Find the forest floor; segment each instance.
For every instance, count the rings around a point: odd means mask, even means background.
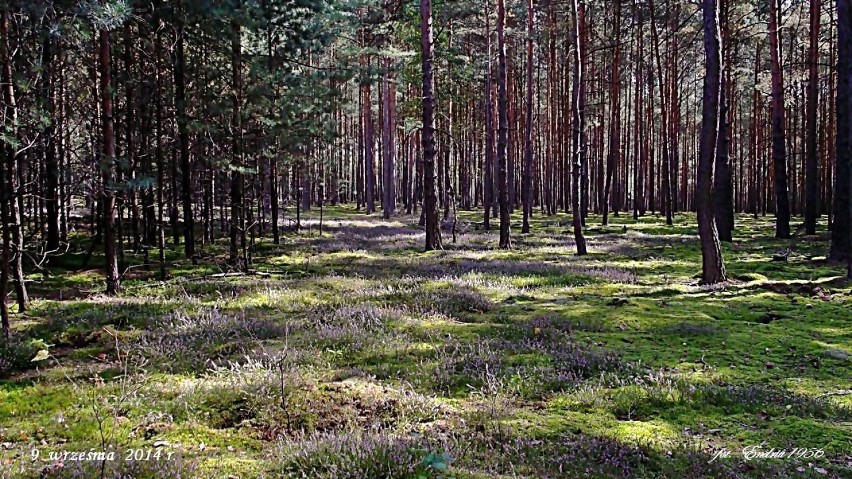
[[[597,217],[589,217],[589,257],[575,257],[563,216],[534,219],[532,235],[514,234],[512,251],[498,251],[496,232],[476,231],[473,214],[463,214],[457,243],[445,232],[445,251],[424,253],[416,216],[388,221],[355,213],[352,209],[328,208],[321,236],[314,211],[301,234],[287,233],[279,246],[266,239],[255,244],[253,276],[222,275],[228,244],[207,245],[197,267],[169,252],[171,280],[159,282],[156,266],[131,268],[120,298],[100,296],[102,272],[77,270],[88,238],[53,263],[50,277],[31,276],[32,306],[25,315],[13,314],[14,340],[0,348],[0,477],[430,478],[649,477],[852,477],[852,292],[841,267],[826,263],[827,236],[774,241],[770,219],[739,218],[735,244],[723,246],[731,282],[719,288],[699,287],[700,257],[693,214],[678,215],[672,228],[657,218],[616,217],[605,229]],[[55,453],[104,449],[117,452],[113,460],[79,462]],[[751,454],[776,448],[789,456],[769,460]],[[127,253],[129,265],[144,258]],[[784,250],[787,261],[772,260]]]

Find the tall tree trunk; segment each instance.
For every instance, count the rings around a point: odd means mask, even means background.
[[[363,113],[364,156],[365,194],[365,199],[366,213],[371,214],[375,212],[375,195],[376,187],[375,164],[375,154],[374,149],[375,145],[373,115],[372,108],[372,96],[371,79],[367,77],[362,80],[363,82],[361,86],[363,98],[362,103]],[[364,36],[365,46],[369,47],[371,44],[371,38],[368,32],[364,31]],[[365,66],[369,69],[370,65],[370,61],[367,57],[365,61]]]
[[[124,58],[125,114],[126,118],[125,133],[125,149],[124,156],[129,169],[128,173],[131,183],[135,181],[138,167],[137,162],[138,158],[136,154],[135,135],[138,129],[136,124],[135,87],[134,83],[138,81],[134,77],[134,51],[133,26],[132,22],[126,22],[124,31],[125,35]],[[134,252],[138,252],[140,245],[139,217],[136,196],[137,188],[133,185],[123,193],[129,197],[129,214],[131,221],[132,248]]]
[[[9,195],[7,228],[11,230],[11,274],[14,284],[19,312],[25,312],[28,302],[28,295],[24,281],[23,266],[23,256],[24,246],[22,197],[19,159],[13,145],[6,145],[6,162],[5,181],[7,194]],[[13,129],[8,133],[14,138],[17,133],[16,129],[17,121],[17,109],[12,70],[10,31],[10,13],[7,6],[2,11],[2,19],[0,19],[0,35],[2,35],[2,51],[0,51],[0,61],[2,68],[3,98],[6,110],[5,117]]]
[[[231,207],[230,230],[230,263],[240,271],[247,270],[247,259],[245,255],[246,240],[243,183],[242,120],[242,46],[241,38],[242,30],[240,23],[236,20],[231,20],[231,27],[232,99],[233,103],[231,127],[232,131],[232,153],[233,157],[230,175],[230,195]]]
[[[383,215],[385,219],[389,219],[395,214],[396,204],[396,180],[395,175],[396,153],[396,86],[392,71],[394,67],[392,58],[388,57],[385,61],[385,69],[383,79],[384,103],[383,112],[384,116],[383,137],[382,143],[384,151],[383,158]]]
[[[158,258],[161,280],[165,281],[167,277],[165,254],[165,237],[164,204],[165,170],[163,144],[163,113],[161,60],[160,55],[163,48],[162,43],[162,21],[160,12],[161,4],[158,0],[155,4],[156,22],[154,26],[156,31],[154,52],[155,90],[154,98],[155,104],[155,115],[156,129],[155,148],[157,183],[156,199],[157,205],[157,238]]]
[[[46,32],[45,37],[42,57],[44,72],[44,102],[47,107],[49,119],[45,131],[45,155],[44,164],[45,180],[44,199],[47,218],[47,226],[46,249],[50,251],[57,251],[59,247],[59,204],[58,200],[59,184],[58,180],[59,174],[56,158],[57,149],[56,140],[58,118],[57,113],[57,101],[54,80],[54,42],[51,32]]]
[[[621,0],[615,2],[615,22],[613,30],[613,36],[615,43],[613,55],[613,62],[611,68],[610,85],[610,125],[609,146],[607,154],[604,191],[604,196],[602,204],[602,222],[604,226],[608,225],[608,216],[611,199],[613,177],[616,167],[620,159],[620,102],[620,79],[621,39],[620,35],[621,25]]]
[[[272,158],[270,161],[270,197],[271,219],[273,238],[273,244],[280,245],[279,208],[279,181],[278,162],[276,158]]]
[[[834,211],[834,222],[832,232],[831,259],[841,261],[849,261],[852,266],[852,0],[837,0],[838,23],[837,82],[836,105],[837,119],[835,178]]]
[[[755,218],[757,218],[760,208],[760,189],[761,176],[758,171],[759,146],[758,139],[760,129],[757,120],[758,116],[759,92],[758,88],[752,88],[752,104],[751,113],[752,119],[750,127],[750,158],[753,182],[750,187],[750,207]],[[754,83],[756,86],[759,80],[761,52],[760,44],[758,44],[755,55],[753,78]]]
[[[505,11],[505,0],[497,0],[497,26],[498,48],[498,120],[497,159],[499,171],[498,176],[498,189],[500,208],[500,233],[499,246],[502,250],[511,248],[510,231],[510,212],[508,176],[508,160],[507,156],[508,140],[508,103],[507,80],[507,68],[505,30],[506,26]]]
[[[10,337],[10,323],[7,302],[10,267],[12,240],[11,236],[12,220],[10,209],[14,203],[14,190],[9,180],[15,176],[11,174],[14,167],[14,153],[13,146],[4,142],[0,146],[1,161],[0,168],[0,193],[0,221],[2,229],[2,254],[0,266],[0,320],[5,340]],[[13,128],[15,124],[14,97],[13,86],[11,82],[11,62],[9,50],[9,16],[8,7],[3,6],[0,20],[0,62],[2,62],[2,74],[4,109],[3,113],[8,122]]]
[[[714,215],[713,187],[715,155],[717,151],[717,138],[719,127],[719,105],[721,93],[721,70],[720,37],[718,24],[719,10],[716,0],[703,0],[703,23],[706,64],[703,91],[702,122],[700,140],[700,149],[696,190],[696,203],[703,264],[702,271],[702,284],[716,284],[727,280]]]
[[[728,19],[729,13],[728,0],[719,0],[722,24],[721,47],[723,53],[719,56],[722,60],[719,99],[718,122],[714,179],[714,199],[715,221],[719,238],[722,242],[732,242],[732,233],[734,226],[734,219],[729,152],[731,127],[730,122],[730,100],[729,96],[730,68],[730,57],[727,50],[729,34]]]
[[[114,171],[116,159],[111,76],[111,58],[110,35],[109,30],[101,29],[99,34],[100,86],[100,91],[102,99],[102,132],[103,152],[101,160],[103,199],[103,222],[106,269],[106,293],[112,295],[116,294],[120,286],[116,246],[117,241],[115,215],[116,217],[115,180]]]
[[[435,163],[435,109],[434,54],[432,0],[420,0],[422,61],[423,84],[422,88],[423,102],[422,140],[423,150],[423,163],[424,211],[426,235],[426,251],[442,249],[436,190]]]
[[[186,109],[186,67],[184,47],[185,41],[185,30],[182,12],[177,12],[174,72],[175,92],[175,105],[178,129],[180,157],[182,206],[184,218],[184,250],[186,257],[196,261],[194,249],[194,221],[192,209],[192,198],[193,194],[189,146],[189,121]]]
[[[484,190],[484,228],[490,231],[490,219],[492,214],[494,202],[494,187],[495,183],[494,176],[495,137],[493,113],[493,89],[492,66],[491,32],[490,28],[491,0],[486,0],[485,13],[486,68],[485,81],[485,97],[484,101],[485,117],[485,166],[483,190]]]
[[[644,184],[644,161],[643,156],[645,152],[643,137],[645,129],[642,124],[641,118],[642,112],[644,84],[641,65],[638,60],[635,64],[635,78],[636,83],[634,93],[634,116],[633,135],[634,147],[633,151],[634,159],[634,219],[638,219],[644,212],[645,191]],[[635,31],[636,58],[641,58],[643,54],[643,23],[641,17]],[[637,4],[633,0],[631,12],[636,16]]]
[[[819,193],[818,138],[817,121],[819,102],[819,45],[821,6],[821,0],[810,0],[810,43],[808,57],[809,76],[807,94],[806,131],[807,138],[806,143],[806,194],[805,217],[805,229],[807,235],[815,235],[817,219],[819,215]]]
[[[0,160],[0,181],[3,185],[2,192],[2,196],[0,196],[0,227],[2,227],[2,254],[0,254],[0,322],[2,326],[3,337],[8,340],[10,336],[10,324],[8,304],[8,285],[10,269],[9,265],[11,257],[11,230],[9,210],[9,204],[12,200],[11,192],[7,190],[5,182],[9,148],[4,145],[0,149],[2,156]],[[3,11],[5,21],[5,10],[4,13]]]
[[[671,180],[670,176],[671,174],[670,161],[671,161],[668,135],[669,131],[669,113],[667,97],[665,93],[665,77],[663,76],[662,63],[659,47],[660,43],[655,8],[655,4],[654,0],[649,0],[655,60],[657,72],[657,77],[660,94],[661,115],[662,127],[662,165],[660,171],[662,179],[663,199],[662,208],[666,216],[666,221],[667,225],[673,225]]]
[[[275,155],[271,155],[268,160],[269,178],[269,202],[273,240],[273,244],[277,245],[280,244],[279,212],[279,184],[278,159]],[[270,73],[275,71],[275,53],[274,49],[277,38],[273,33],[272,15],[270,11],[268,22],[267,40],[268,42],[268,68]],[[270,103],[269,110],[270,118],[274,118],[274,106]],[[277,138],[273,141],[277,152],[278,148],[278,141]],[[335,188],[335,195],[339,193],[339,188]],[[276,88],[276,95],[279,93]]]
[[[532,178],[533,146],[532,142],[533,132],[533,62],[534,34],[533,30],[534,24],[534,13],[533,0],[527,0],[528,15],[526,81],[526,101],[524,159],[522,185],[523,219],[522,233],[530,233],[530,226],[529,222],[533,207],[532,202]]]
[[[771,120],[772,136],[772,153],[774,169],[774,185],[776,200],[776,238],[790,238],[790,209],[788,189],[787,156],[787,150],[785,130],[785,113],[784,86],[782,73],[779,31],[779,11],[778,0],[769,0],[769,40],[771,52],[772,102],[772,116]]]
[[[573,231],[577,250],[577,255],[581,256],[587,254],[586,242],[582,228],[582,220],[580,208],[580,172],[583,163],[582,159],[584,142],[583,138],[585,126],[584,86],[583,55],[584,49],[582,45],[583,36],[582,32],[585,21],[585,3],[572,0],[573,27],[572,34],[574,68],[572,84],[572,121],[573,125],[572,146],[572,159],[571,163],[572,171],[571,194]]]

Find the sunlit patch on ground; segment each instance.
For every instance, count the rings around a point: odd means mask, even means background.
[[[280,246],[261,238],[253,255],[256,275],[231,276],[214,260],[225,252],[220,245],[206,245],[202,263],[194,267],[170,252],[172,278],[157,282],[154,266],[142,267],[119,299],[98,296],[98,271],[55,270],[50,278],[33,278],[35,299],[28,315],[14,317],[15,337],[0,349],[0,458],[7,467],[0,477],[97,477],[103,464],[50,461],[50,451],[144,448],[172,452],[172,461],[116,461],[103,465],[108,477],[426,477],[448,467],[445,477],[849,477],[852,473],[852,314],[852,293],[839,268],[824,261],[826,241],[802,240],[793,245],[787,262],[772,261],[776,252],[791,245],[771,238],[770,221],[741,217],[734,244],[723,247],[732,282],[716,289],[698,286],[700,255],[691,216],[677,216],[675,227],[666,227],[660,219],[615,217],[606,229],[589,217],[589,257],[574,257],[564,217],[535,218],[531,235],[515,235],[513,251],[498,251],[496,234],[477,229],[478,216],[462,214],[456,244],[447,233],[444,252],[421,253],[423,234],[413,216],[387,222],[336,207],[326,211],[320,236],[318,214],[308,215],[302,233],[285,235]],[[750,445],[780,448],[819,448],[825,457],[746,461],[738,452]],[[726,447],[733,455],[711,462],[715,454]],[[48,360],[32,362],[42,349],[49,352]],[[36,447],[42,456],[34,463],[29,454]]]

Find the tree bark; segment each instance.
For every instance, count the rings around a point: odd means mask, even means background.
[[[670,164],[671,160],[668,135],[669,131],[668,123],[669,111],[667,103],[667,96],[665,93],[665,79],[663,75],[662,64],[659,48],[659,38],[654,0],[649,0],[654,48],[658,81],[658,85],[660,92],[660,98],[662,129],[662,166],[660,170],[662,180],[663,198],[662,209],[666,216],[666,221],[667,225],[673,226],[671,180],[670,176],[671,172]]]
[[[178,136],[181,176],[181,196],[184,221],[183,227],[184,237],[184,248],[185,256],[195,262],[194,239],[194,219],[192,209],[192,199],[193,193],[189,146],[189,121],[186,104],[186,82],[185,41],[185,28],[182,16],[183,12],[179,11],[176,15],[176,37],[174,71],[175,93],[175,105],[178,129]]]
[[[17,156],[13,145],[7,145],[5,180],[7,195],[9,195],[7,228],[11,230],[11,274],[14,284],[19,312],[25,312],[29,300],[24,280],[23,267],[23,255],[24,247],[22,197],[19,160]],[[5,116],[9,124],[13,126],[10,135],[14,138],[17,134],[16,128],[17,122],[17,108],[12,69],[10,30],[10,13],[7,7],[2,9],[2,19],[0,19],[0,34],[2,34],[2,51],[0,51],[0,61],[2,69],[3,97],[6,109]]]
[[[529,222],[533,207],[532,202],[532,178],[533,146],[532,142],[533,132],[533,52],[534,44],[533,33],[534,21],[534,11],[533,0],[527,0],[528,19],[527,26],[527,50],[526,79],[526,101],[524,159],[522,185],[523,219],[522,233],[530,233],[530,227]]]
[[[112,91],[111,80],[111,57],[110,32],[102,28],[99,33],[100,89],[102,101],[102,130],[103,154],[101,159],[103,199],[103,222],[106,269],[106,294],[115,295],[120,287],[120,280],[118,268],[116,245],[116,226],[115,222],[116,206],[114,177],[115,159],[115,142]]]
[[[834,220],[832,232],[831,259],[838,261],[849,261],[852,266],[852,0],[837,0],[838,35],[836,112],[837,116],[835,179],[834,210]]]
[[[2,253],[0,267],[0,321],[5,340],[10,337],[10,327],[9,312],[7,302],[12,242],[11,232],[12,226],[12,219],[10,209],[14,203],[14,190],[9,179],[15,176],[10,174],[14,166],[14,153],[13,146],[2,142],[0,149],[2,156],[0,167],[0,212],[0,227],[2,227]],[[0,19],[0,61],[2,65],[3,96],[4,104],[4,118],[14,127],[15,123],[14,100],[13,86],[11,82],[11,61],[9,51],[9,13],[7,7],[2,7]]]
[[[620,108],[620,71],[621,48],[620,42],[621,18],[621,0],[615,2],[615,22],[613,36],[615,43],[610,79],[610,125],[609,146],[607,154],[604,191],[604,198],[601,206],[602,210],[602,222],[604,226],[608,225],[612,186],[616,166],[620,160]]]
[[[490,22],[491,8],[491,0],[485,0],[485,15],[486,66],[484,110],[486,134],[485,135],[485,151],[484,182],[483,186],[484,194],[483,206],[484,210],[484,228],[490,231],[490,220],[494,206],[494,202],[495,139],[493,112],[493,88],[491,34]]]
[[[821,0],[810,0],[810,42],[808,58],[809,77],[807,91],[806,136],[806,194],[805,217],[805,229],[807,235],[815,235],[817,219],[819,215],[819,193],[818,138],[817,122],[819,99],[819,40],[820,30]]]
[[[435,88],[433,67],[434,63],[434,50],[432,8],[432,0],[420,0],[422,61],[423,125],[422,129],[423,163],[424,211],[426,234],[426,251],[442,249],[436,190],[435,163]]]
[[[787,150],[785,128],[785,109],[783,77],[781,67],[781,58],[779,32],[779,11],[778,0],[769,0],[770,9],[769,30],[769,39],[771,54],[772,100],[772,116],[771,120],[772,136],[772,153],[774,169],[774,184],[776,204],[776,238],[790,238],[790,209],[788,189],[787,156]]]
[[[231,207],[230,230],[230,264],[240,271],[245,271],[247,267],[247,259],[245,255],[246,241],[243,182],[242,121],[242,46],[241,38],[242,30],[240,23],[236,20],[231,20],[231,27],[232,99],[233,103],[231,124],[232,132],[232,162],[230,176],[230,195]]]
[[[382,143],[384,151],[383,158],[383,215],[385,219],[389,219],[395,214],[396,204],[396,180],[395,175],[396,153],[396,85],[392,70],[394,67],[392,58],[388,57],[385,61],[385,69],[383,78],[384,102],[383,112],[384,116],[383,139]]]
[[[729,31],[728,26],[728,0],[719,0],[722,25],[721,44],[721,50],[725,53],[719,54],[722,61],[720,69],[720,86],[718,118],[718,130],[716,142],[716,151],[714,181],[714,199],[715,221],[720,241],[732,243],[732,234],[734,226],[734,213],[733,208],[729,149],[731,128],[730,121],[730,100],[729,95],[730,69],[730,58],[727,51]]]
[[[498,189],[500,208],[500,230],[499,249],[511,249],[510,228],[510,210],[508,176],[508,160],[507,156],[508,138],[508,103],[507,80],[507,68],[505,30],[506,26],[505,11],[505,0],[497,0],[497,26],[498,48],[498,120],[497,159],[499,171],[498,176]]]
[[[698,223],[702,254],[702,284],[716,284],[727,280],[714,215],[713,186],[715,155],[717,151],[717,136],[719,128],[719,104],[721,93],[721,83],[720,78],[721,70],[720,39],[718,23],[719,9],[716,0],[703,0],[703,25],[706,62],[703,92],[702,121],[696,191],[696,204],[698,212]]]
[[[164,204],[165,170],[163,144],[163,104],[161,96],[162,85],[161,61],[160,56],[162,49],[162,21],[159,11],[161,5],[159,1],[155,4],[156,20],[154,27],[156,31],[154,52],[155,72],[155,127],[155,149],[157,184],[156,198],[157,206],[156,216],[157,230],[157,243],[160,278],[164,282],[167,278],[165,255],[165,237]]]
[[[45,131],[45,159],[44,163],[45,181],[44,201],[45,205],[47,226],[46,247],[47,251],[57,251],[59,247],[59,209],[58,196],[59,188],[58,175],[59,175],[56,158],[56,125],[58,121],[57,110],[57,101],[54,80],[54,42],[51,32],[47,31],[45,35],[42,60],[44,71],[44,102],[47,107],[49,119]]]
[[[10,269],[9,265],[11,257],[11,230],[9,208],[9,204],[12,200],[12,196],[6,187],[6,166],[8,163],[8,154],[9,148],[5,146],[0,147],[0,152],[3,156],[0,166],[0,182],[3,186],[0,198],[0,227],[2,227],[2,248],[0,256],[0,322],[2,326],[3,337],[8,340],[10,336],[10,323],[8,306],[7,302],[8,298],[8,285]],[[4,13],[3,11],[5,22],[5,10]]]
[[[582,150],[585,143],[583,139],[585,124],[584,86],[583,55],[584,49],[582,45],[583,36],[582,31],[585,20],[585,3],[572,0],[573,27],[572,36],[574,63],[572,86],[572,116],[573,124],[572,147],[572,162],[571,202],[573,231],[578,257],[588,254],[582,226],[582,218],[580,208],[580,173],[583,163],[582,158],[584,154]]]

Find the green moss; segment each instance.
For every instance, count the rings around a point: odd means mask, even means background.
[[[96,447],[99,427],[91,412],[91,398],[120,391],[123,368],[115,349],[145,353],[138,338],[171,316],[195,318],[213,311],[237,319],[210,344],[198,345],[185,358],[160,354],[155,361],[192,362],[167,375],[160,363],[140,366],[146,382],[115,414],[115,436],[121,446],[164,440],[181,447],[187,458],[198,461],[199,477],[254,476],[274,469],[278,438],[286,437],[307,448],[303,434],[382,429],[397,434],[444,439],[467,451],[454,467],[461,477],[514,477],[515,470],[492,467],[498,445],[531,440],[537,454],[551,454],[596,438],[645,458],[633,465],[633,477],[732,477],[759,477],[797,470],[797,463],[759,465],[743,470],[734,459],[718,470],[708,468],[706,451],[762,444],[778,447],[819,447],[836,458],[852,440],[852,398],[847,393],[852,362],[827,356],[826,349],[852,353],[852,287],[840,280],[843,269],[818,258],[826,254],[825,238],[802,238],[792,242],[773,239],[769,218],[738,217],[734,243],[722,247],[733,282],[716,290],[696,284],[700,257],[693,214],[677,214],[672,228],[656,217],[614,217],[607,228],[592,214],[587,231],[592,255],[578,259],[565,243],[566,215],[533,218],[533,234],[515,237],[515,250],[497,251],[490,235],[471,229],[443,251],[422,253],[417,243],[377,240],[364,251],[333,250],[348,240],[340,225],[368,239],[392,232],[378,217],[365,217],[344,206],[326,210],[326,230],[286,234],[280,246],[260,237],[254,252],[255,268],[269,275],[210,277],[220,271],[214,260],[228,254],[225,239],[204,247],[210,259],[195,266],[168,250],[169,282],[156,281],[156,266],[142,267],[119,300],[87,295],[102,288],[100,271],[78,269],[89,238],[74,234],[71,254],[52,260],[49,278],[32,274],[34,300],[28,313],[13,316],[17,345],[38,337],[49,343],[55,362],[33,363],[10,347],[0,348],[0,365],[16,363],[4,372],[14,379],[0,383],[0,436],[17,447],[43,441],[43,448]],[[556,355],[540,338],[566,338],[581,351],[605,351],[618,356],[621,367],[574,377],[552,378]],[[519,452],[506,456],[528,478],[555,474]],[[619,477],[622,471],[594,469],[606,459],[592,454],[576,463],[576,476],[593,469],[602,477]],[[378,318],[341,316],[325,320],[343,308],[385,308],[394,314]],[[564,374],[591,356],[580,353],[562,358]],[[390,224],[401,231],[416,224],[417,218],[401,217]],[[792,248],[787,262],[772,261],[777,250]],[[460,212],[462,221],[481,221],[477,212]],[[840,477],[842,466],[819,462]],[[165,338],[180,340],[179,331],[162,331]],[[94,256],[90,267],[98,268],[103,257]],[[493,449],[461,446],[490,443]],[[143,258],[128,254],[130,263],[141,263]],[[380,321],[366,328],[356,321]]]

